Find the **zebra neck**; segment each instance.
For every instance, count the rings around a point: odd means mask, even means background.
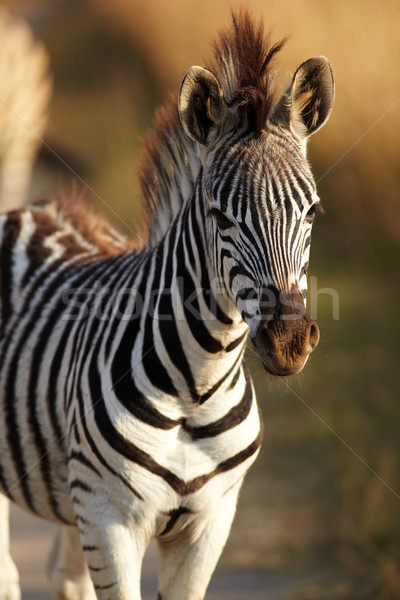
[[[248,329],[236,309],[232,310],[225,297],[218,289],[211,271],[205,227],[205,210],[197,195],[173,222],[152,259],[152,278],[159,291],[153,285],[152,306],[148,306],[149,311],[154,307],[154,317],[148,316],[143,350],[151,355],[145,366],[155,380],[159,380],[161,371],[164,370],[164,391],[188,397],[191,401],[201,402],[220,386],[228,385],[229,375],[240,368]],[[154,352],[150,350],[152,343],[158,349]]]

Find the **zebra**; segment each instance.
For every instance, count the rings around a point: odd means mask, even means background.
[[[0,56],[0,211],[5,211],[24,205],[28,196],[32,164],[41,143],[47,120],[48,107],[52,91],[52,78],[49,71],[49,56],[43,44],[34,38],[33,33],[29,25],[23,18],[15,16],[0,6],[0,33],[2,44]]]
[[[319,340],[318,326],[307,313],[304,303],[312,224],[320,203],[306,155],[306,140],[326,123],[334,101],[334,81],[328,59],[318,56],[299,65],[287,90],[274,102],[272,62],[284,43],[271,44],[263,26],[246,11],[233,12],[230,26],[219,34],[213,58],[206,67],[193,66],[184,74],[178,97],[156,113],[153,129],[145,145],[140,180],[146,209],[148,232],[146,243],[127,239],[73,199],[43,201],[2,216],[0,224],[0,305],[1,327],[0,482],[2,509],[0,560],[0,600],[19,599],[18,576],[8,550],[7,512],[9,499],[34,514],[60,525],[48,565],[53,599],[139,600],[141,560],[151,537],[157,539],[159,558],[158,600],[197,600],[202,599],[230,531],[243,478],[259,452],[264,429],[244,351],[248,336],[266,372],[284,377],[300,372]]]

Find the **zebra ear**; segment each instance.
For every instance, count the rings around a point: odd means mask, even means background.
[[[224,115],[227,110],[226,104],[223,98],[222,90],[216,77],[208,70],[198,66],[193,66],[186,73],[181,84],[178,103],[180,119],[184,129],[188,136],[203,145],[207,145],[210,140],[212,133],[216,134],[223,120]]]
[[[297,137],[304,140],[325,124],[329,117],[333,106],[334,98],[334,82],[332,70],[329,62],[323,55],[309,59],[300,66],[295,73],[291,84],[274,108],[271,120],[276,124],[286,127]]]

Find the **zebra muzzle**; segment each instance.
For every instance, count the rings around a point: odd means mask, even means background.
[[[279,292],[273,288],[269,288],[269,292],[273,294],[275,301],[267,303],[267,309],[262,311],[262,317],[256,332],[252,338],[252,342],[262,363],[265,370],[271,374],[279,376],[288,376],[298,373],[304,366],[310,354],[317,347],[319,340],[319,330],[315,321],[311,319],[305,308],[303,299],[298,289],[294,287],[288,292]]]

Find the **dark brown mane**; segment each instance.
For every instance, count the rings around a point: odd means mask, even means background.
[[[152,129],[143,147],[139,179],[144,199],[144,220],[149,229],[149,237],[148,242],[151,247],[161,238],[175,216],[191,194],[200,166],[200,162],[193,143],[185,133],[180,122],[176,97],[171,97],[167,105],[158,109],[155,115]]]
[[[214,43],[214,57],[207,67],[217,78],[222,88],[225,100],[234,110],[237,126],[243,126],[243,120],[250,131],[260,131],[265,125],[273,105],[274,99],[272,86],[274,73],[270,66],[272,61],[285,42],[284,40],[271,46],[269,36],[265,34],[262,23],[254,21],[247,10],[232,11],[232,22],[227,30],[220,32],[218,40]],[[173,98],[166,106],[157,111],[152,128],[143,149],[141,168],[139,172],[139,178],[144,198],[144,211],[149,230],[149,243],[152,247],[162,238],[174,217],[191,195],[201,165],[195,143],[186,135],[180,122],[177,107],[177,99]]]
[[[156,111],[151,132],[148,136],[143,148],[141,166],[139,173],[139,179],[145,202],[144,220],[151,230],[152,223],[156,220],[160,221],[163,216],[170,223],[178,207],[182,204],[182,196],[185,192],[185,188],[190,189],[197,175],[194,143],[189,140],[184,132],[180,122],[176,97],[171,97],[167,104]]]
[[[264,127],[274,102],[273,85],[274,72],[271,68],[272,60],[285,44],[285,39],[271,46],[270,36],[265,33],[263,23],[254,21],[247,10],[232,11],[232,25],[227,29],[219,32],[219,38],[214,44],[214,59],[208,66],[209,70],[213,72],[222,87],[225,99],[229,106],[238,107],[239,111],[245,112],[250,130],[259,131]]]
[[[108,223],[104,218],[90,210],[85,204],[83,200],[74,190],[72,194],[62,195],[55,200],[40,199],[33,203],[33,207],[38,210],[36,218],[40,220],[42,230],[47,230],[47,236],[56,231],[63,231],[68,224],[71,229],[69,233],[71,250],[76,244],[77,250],[81,252],[80,239],[97,249],[100,254],[106,256],[112,256],[137,249],[141,246],[134,240],[128,238]]]

